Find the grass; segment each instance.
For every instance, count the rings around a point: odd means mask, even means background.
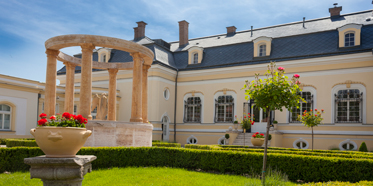
[[[129,168],[116,168],[92,171],[92,173],[88,173],[83,181],[83,185],[95,186],[108,185],[151,185],[155,186],[156,185],[199,185],[203,186],[208,185],[245,185],[249,186],[254,185],[261,185],[260,179],[254,178],[249,178],[242,176],[232,175],[216,174],[201,172],[189,171],[184,169],[161,167],[151,167],[145,168],[141,167],[139,168],[131,167]],[[30,185],[35,186],[43,185],[40,179],[30,179],[30,175],[29,172],[15,172],[17,173],[5,174],[0,174],[0,185],[3,186],[7,185],[28,186]],[[286,186],[297,185],[288,181],[284,181],[284,175],[276,172],[269,172],[270,175],[267,179],[269,185],[282,185]]]

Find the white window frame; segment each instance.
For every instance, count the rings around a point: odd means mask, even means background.
[[[344,47],[351,47],[356,46],[356,35],[354,31],[346,31],[348,32],[344,33]],[[355,34],[353,35],[354,45],[352,45],[346,46],[346,38],[347,34]]]
[[[163,141],[169,141],[170,131],[170,127],[169,129],[170,124],[170,120],[171,121],[169,116],[168,116],[167,112],[163,114],[160,121],[164,128],[162,129]],[[167,121],[164,124],[164,119],[165,117]],[[165,127],[166,129],[165,131],[164,129]]]
[[[193,63],[191,64],[198,64],[198,58],[199,56],[197,52],[195,53],[193,53]]]
[[[311,96],[313,96],[313,102],[312,109],[317,109],[317,92],[315,88],[310,86],[304,86],[302,90],[302,92],[311,92]],[[289,110],[287,110],[287,122],[291,124],[300,124],[296,122],[294,122],[290,123],[290,114],[291,114]]]
[[[342,141],[339,145],[339,149],[343,151],[347,151],[347,149],[344,149],[343,146],[345,144],[347,144],[348,147],[350,143],[351,144],[355,147],[352,149],[351,150],[353,151],[358,149],[357,144],[353,141],[350,140],[350,139],[346,139],[348,140]]]
[[[170,94],[170,92],[168,88],[165,88],[163,92],[163,96],[165,100],[169,100]],[[166,97],[165,95],[166,92]]]
[[[11,130],[12,126],[11,127],[12,123],[12,108],[13,110],[12,106],[5,104],[0,104],[1,105],[5,105],[9,107],[10,107],[10,111],[0,111],[0,115],[2,115],[2,119],[1,123],[2,123],[0,130],[6,130],[4,131]],[[4,124],[5,118],[5,114],[9,115],[10,116],[9,121],[9,129],[4,129],[5,122]]]
[[[233,119],[232,124],[234,120],[234,116],[237,115],[237,94],[233,91],[226,91],[226,93],[225,95],[223,91],[220,91],[218,92],[214,95],[213,101],[214,105],[214,123],[221,123],[221,122],[215,122],[216,113],[216,109],[215,100],[217,100],[219,96],[229,96],[229,95],[233,97],[234,100],[233,101],[234,105],[233,110]],[[223,122],[222,123],[226,123],[227,122]]]
[[[293,144],[293,148],[300,149],[308,149],[309,148],[309,144],[308,141],[305,140],[301,138],[299,138],[299,139],[294,141]],[[299,148],[297,145],[298,142],[304,143],[307,145],[303,148]]]
[[[198,144],[198,140],[195,136],[191,135],[191,136],[187,138],[186,142],[188,143],[186,144]],[[191,138],[192,139],[195,139],[196,142],[194,143],[190,143]]]
[[[183,101],[184,104],[186,102],[189,97],[199,97],[201,100],[201,122],[199,123],[203,123],[204,115],[204,95],[201,93],[194,93],[194,96],[191,94],[193,93],[189,93],[185,94]],[[186,112],[187,111],[183,110],[183,122],[185,117]],[[185,105],[183,104],[184,109],[185,109]]]
[[[332,111],[331,115],[332,115],[331,119],[331,123],[334,124],[335,124],[335,120],[336,114],[335,116],[336,109],[335,98],[335,94],[337,94],[339,90],[344,90],[357,89],[361,92],[359,93],[363,93],[362,100],[361,104],[364,104],[361,106],[362,110],[361,115],[362,119],[362,123],[365,124],[366,122],[366,89],[364,85],[360,84],[350,84],[350,88],[347,88],[345,83],[340,85],[337,85],[332,88],[331,95],[331,105]]]
[[[267,45],[265,43],[261,43],[259,44],[258,45],[258,57],[263,57],[268,55],[266,53],[267,49]],[[264,53],[261,53],[261,50],[260,50],[263,45],[264,47]],[[262,54],[264,55],[261,55]]]

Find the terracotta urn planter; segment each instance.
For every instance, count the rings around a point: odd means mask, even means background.
[[[264,139],[266,138],[253,138],[252,136],[251,141],[251,143],[255,146],[262,146],[264,143]]]
[[[46,157],[57,158],[64,158],[75,157],[76,154],[83,146],[87,139],[92,133],[90,130],[86,130],[86,128],[66,127],[50,127],[46,126],[44,127],[40,127],[31,129],[30,132],[35,138],[37,144],[41,149],[45,153]]]

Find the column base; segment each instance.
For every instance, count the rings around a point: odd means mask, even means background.
[[[130,122],[143,122],[143,119],[141,118],[132,118],[131,117]]]
[[[87,119],[90,120],[92,120],[92,115],[90,115],[92,114],[88,115]]]

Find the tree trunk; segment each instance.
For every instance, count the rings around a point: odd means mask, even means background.
[[[270,111],[268,108],[267,112],[268,120],[267,118],[267,123],[265,139],[265,144],[263,160],[263,164],[262,179],[262,185],[264,186],[265,184],[265,174],[266,170],[267,154],[268,141],[269,135],[269,131],[271,119],[270,115]]]
[[[312,131],[312,153],[313,151],[313,127],[311,127]]]

